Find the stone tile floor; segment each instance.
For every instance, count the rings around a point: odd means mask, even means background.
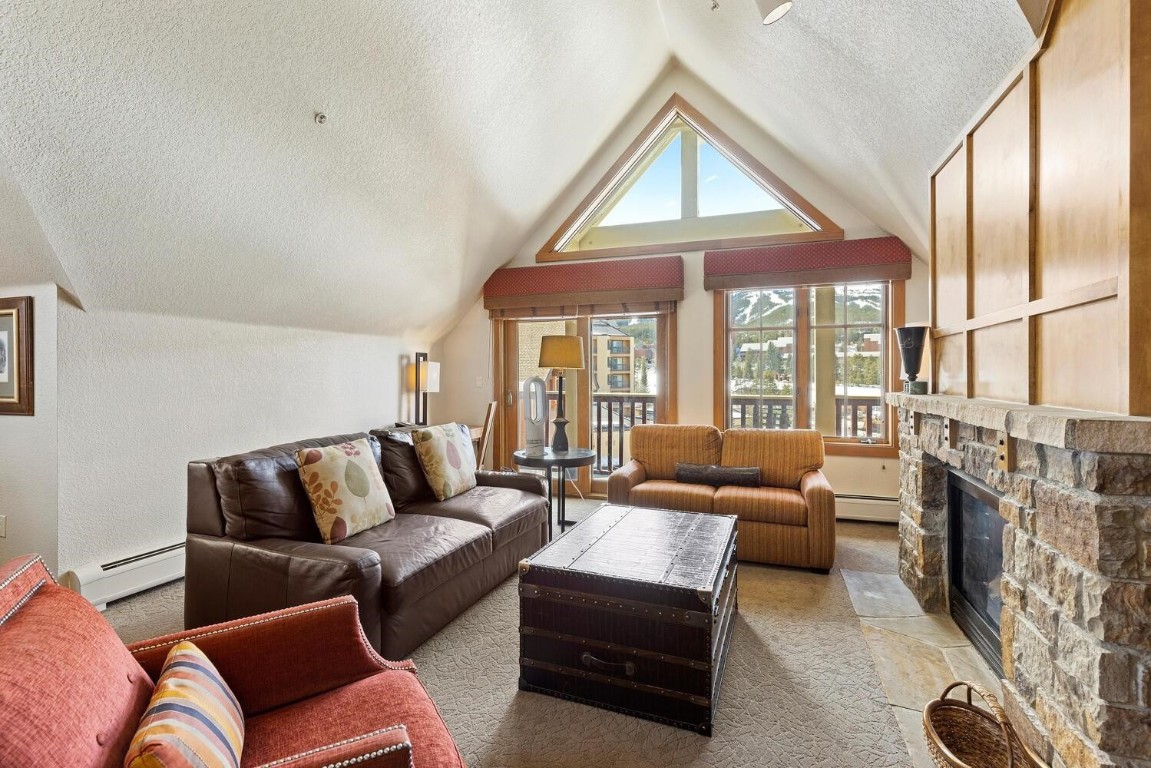
[[[980,683],[1002,701],[1002,689],[998,679],[948,615],[924,613],[913,596],[897,575],[844,570],[842,574],[866,639],[871,649],[882,684],[916,768],[934,767],[923,737],[922,710],[926,703],[938,697],[947,685],[960,680]]]
[[[997,677],[947,614],[926,614],[896,573],[898,536],[895,525],[840,522],[844,537],[854,536],[884,541],[881,551],[868,551],[869,558],[853,551],[848,559],[837,554],[837,562],[870,649],[889,704],[902,733],[914,768],[935,768],[923,736],[922,711],[927,702],[937,698],[947,685],[959,680],[979,682],[1002,701],[1002,689]],[[582,519],[604,502],[600,499],[568,498],[567,509],[569,519]]]

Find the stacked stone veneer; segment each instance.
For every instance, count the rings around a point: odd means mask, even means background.
[[[953,397],[892,394],[888,400],[900,408],[901,515],[900,520],[900,576],[927,611],[947,611],[947,470],[956,467],[1002,493],[999,511],[1005,519],[1002,636],[1006,707],[1022,738],[1055,766],[1094,766],[1151,767],[1151,420]],[[1007,468],[997,467],[997,458],[1006,447]]]

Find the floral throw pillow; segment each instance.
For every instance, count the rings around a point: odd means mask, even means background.
[[[334,544],[354,534],[392,520],[395,516],[395,508],[367,439],[362,438],[351,442],[319,448],[305,448],[297,451],[296,457],[301,479],[311,501],[316,522],[325,543]]]
[[[458,424],[452,423],[415,430],[412,435],[417,456],[429,484],[437,499],[442,501],[476,487],[476,459],[471,445]]]

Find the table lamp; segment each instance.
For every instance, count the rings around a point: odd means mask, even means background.
[[[553,452],[566,452],[569,446],[565,427],[569,423],[565,416],[564,373],[565,369],[584,369],[584,351],[582,338],[577,336],[557,335],[541,337],[539,367],[557,370],[558,382],[557,416],[554,421],[555,429],[553,436],[552,447]]]

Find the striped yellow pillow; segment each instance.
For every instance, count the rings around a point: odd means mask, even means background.
[[[244,718],[238,701],[213,664],[193,643],[185,641],[174,646],[169,653],[149,704],[124,760],[124,768],[239,768],[244,736]]]

